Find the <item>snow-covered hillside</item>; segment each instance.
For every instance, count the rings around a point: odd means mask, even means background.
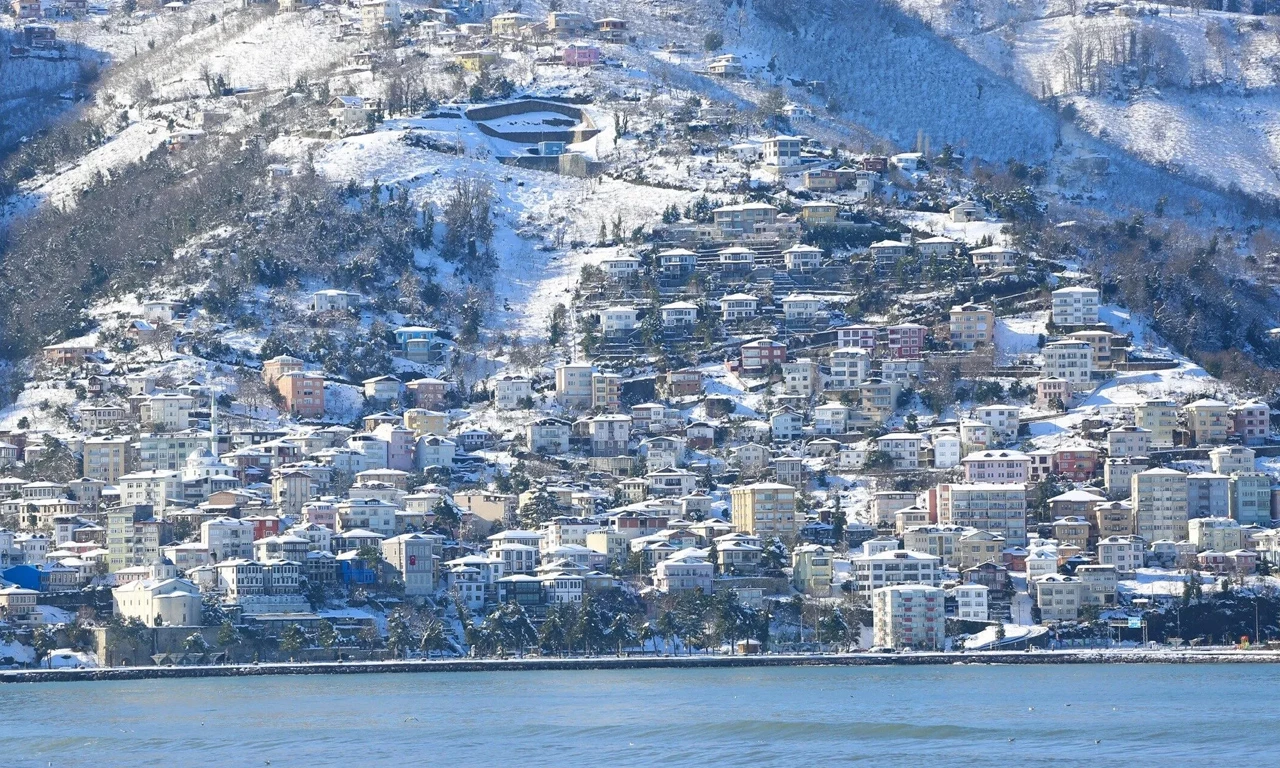
[[[1093,10],[1091,4],[1060,0],[1013,3],[978,3],[967,0],[896,0],[897,4],[948,39],[991,73],[1014,80],[1033,99],[1055,99],[1065,116],[1096,137],[1181,177],[1264,198],[1280,198],[1280,99],[1274,90],[1280,81],[1280,23],[1273,17],[1145,3]]]

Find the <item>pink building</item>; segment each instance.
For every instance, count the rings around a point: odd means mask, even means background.
[[[915,323],[903,323],[887,327],[888,341],[887,345],[891,356],[898,358],[918,358],[922,353],[925,341],[926,327]]]
[[[1099,462],[1099,453],[1096,449],[1081,446],[1056,450],[1054,457],[1055,473],[1066,479],[1078,482],[1084,482],[1093,478],[1097,471]]]
[[[379,439],[388,443],[388,468],[410,472],[415,471],[416,467],[415,462],[416,436],[413,431],[397,425],[383,424],[374,429],[374,435]]]
[[[1234,431],[1241,439],[1244,445],[1259,445],[1265,442],[1270,432],[1270,407],[1264,402],[1248,402],[1237,405],[1233,411]]]
[[[562,56],[564,65],[576,67],[595,66],[599,64],[601,55],[600,49],[594,46],[577,44],[569,44],[563,51]]]
[[[1011,450],[989,450],[969,454],[961,462],[964,467],[966,482],[1005,483],[1025,483],[1029,479],[1030,457],[1023,452]]]
[[[743,344],[740,349],[742,368],[744,372],[755,373],[765,371],[775,364],[780,364],[786,361],[787,348],[785,344],[768,339],[763,339]]]
[[[303,505],[302,512],[305,520],[310,523],[328,528],[336,531],[337,516],[336,505],[321,501],[312,501]]]

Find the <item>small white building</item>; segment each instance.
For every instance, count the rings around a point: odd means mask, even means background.
[[[964,584],[951,589],[951,595],[956,601],[955,619],[984,622],[989,620],[988,598],[989,588],[981,584]]]
[[[722,318],[726,323],[754,318],[757,314],[758,300],[755,296],[743,293],[735,293],[724,296],[720,300]]]
[[[663,326],[667,328],[674,328],[692,326],[696,324],[698,308],[696,304],[684,301],[676,301],[660,307]]]
[[[526,401],[532,398],[533,393],[531,380],[525,376],[513,375],[503,375],[494,380],[495,406],[500,410],[514,410],[521,407],[521,401]]]
[[[606,336],[617,336],[630,335],[638,326],[638,320],[639,310],[633,307],[616,306],[605,309],[601,313],[602,330]]]
[[[337,289],[324,289],[312,293],[310,308],[313,312],[344,311],[360,306],[361,298],[359,294]]]

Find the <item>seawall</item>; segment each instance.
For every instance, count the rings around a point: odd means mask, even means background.
[[[290,675],[517,671],[619,670],[736,667],[940,665],[975,664],[1014,664],[1185,663],[1280,663],[1280,651],[1132,651],[1072,650],[1049,652],[981,652],[959,653],[760,655],[669,657],[623,657],[421,660],[343,663],[336,662],[220,665],[216,666],[157,666],[90,669],[16,670],[0,672],[0,683],[20,683]]]

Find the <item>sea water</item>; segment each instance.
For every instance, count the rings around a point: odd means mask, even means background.
[[[947,767],[1050,766],[1280,765],[1280,717],[1265,692],[1280,689],[1280,665],[1242,664],[1166,665],[1107,665],[822,667],[329,675],[0,685],[0,766],[376,766],[810,766],[843,765]]]

